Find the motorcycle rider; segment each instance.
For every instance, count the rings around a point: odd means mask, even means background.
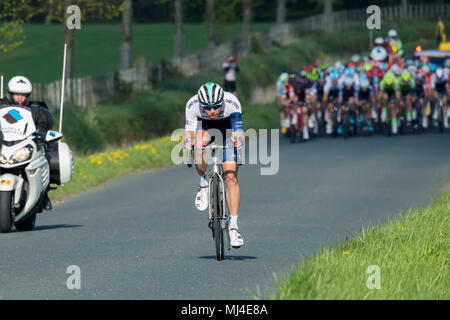
[[[48,130],[52,130],[54,119],[45,102],[35,101],[31,101],[32,86],[31,82],[25,76],[14,76],[8,83],[8,98],[0,99],[0,106],[13,106],[15,105],[29,108],[32,114],[33,120],[39,132],[45,134]],[[52,210],[52,204],[48,196],[49,189],[47,189],[45,198],[44,207],[45,210]]]

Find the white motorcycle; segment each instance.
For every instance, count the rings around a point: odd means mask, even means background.
[[[46,191],[50,183],[62,185],[71,181],[73,170],[73,156],[67,144],[59,141],[63,135],[55,131],[50,131],[44,136],[37,131],[29,108],[14,106],[0,106],[0,127],[2,136],[0,140],[0,233],[11,232],[14,225],[18,231],[28,231],[34,228],[36,220],[36,214],[42,212],[45,202]]]

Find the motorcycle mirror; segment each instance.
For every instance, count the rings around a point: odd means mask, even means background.
[[[63,134],[59,132],[48,130],[45,139],[47,142],[56,141],[62,138]]]

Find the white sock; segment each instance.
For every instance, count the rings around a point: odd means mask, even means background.
[[[238,216],[230,216],[230,220],[229,229],[238,229],[237,224],[237,222]]]
[[[206,176],[201,176],[200,179],[200,187],[204,187],[208,186],[208,182],[205,177]]]

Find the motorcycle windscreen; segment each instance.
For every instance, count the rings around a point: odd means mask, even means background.
[[[22,140],[26,138],[36,131],[36,127],[33,120],[31,111],[27,110],[26,108],[20,107],[4,107],[0,109],[0,127],[3,137],[3,141],[15,141]]]

